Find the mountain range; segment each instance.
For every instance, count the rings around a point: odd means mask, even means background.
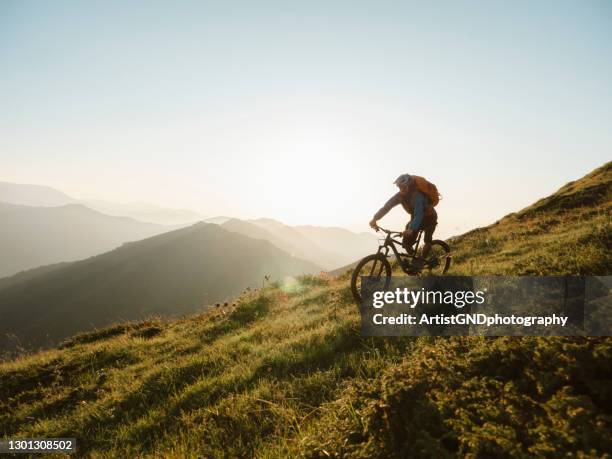
[[[119,204],[105,201],[93,200],[79,201],[60,191],[48,187],[0,182],[0,251],[5,255],[0,261],[0,278],[47,264],[76,260],[99,254],[117,247],[124,243],[141,239],[201,221],[222,225],[226,229],[254,238],[267,240],[294,256],[308,260],[325,269],[333,269],[352,261],[370,251],[375,243],[375,238],[367,233],[356,234],[347,230],[331,227],[292,227],[271,219],[241,220],[228,217],[205,217],[200,213],[184,209],[170,209],[146,203]]]

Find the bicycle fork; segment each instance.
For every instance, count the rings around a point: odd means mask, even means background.
[[[376,267],[377,259],[379,255],[383,255],[384,258],[387,259],[389,248],[385,246],[379,246],[378,250],[376,254],[377,258],[374,260],[369,276],[373,276],[376,269]],[[384,268],[384,263],[380,261],[380,267],[375,275],[376,277],[380,276]]]

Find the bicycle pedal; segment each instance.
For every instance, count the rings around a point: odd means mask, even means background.
[[[407,269],[411,268],[412,264],[410,260],[402,260],[404,259],[400,260],[401,265],[403,269]]]

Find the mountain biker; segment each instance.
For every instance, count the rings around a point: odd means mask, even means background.
[[[373,218],[369,223],[372,228],[378,231],[377,221],[387,214],[392,208],[399,204],[411,215],[411,219],[406,226],[402,239],[402,245],[409,252],[416,239],[419,230],[423,230],[424,236],[424,244],[421,257],[416,260],[418,265],[422,265],[431,248],[432,237],[437,225],[437,214],[428,197],[416,188],[414,181],[410,174],[402,174],[393,182],[399,189],[398,193],[391,197],[379,211],[375,214]]]

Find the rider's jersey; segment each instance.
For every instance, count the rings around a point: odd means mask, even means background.
[[[401,204],[406,211],[411,215],[410,227],[413,231],[417,231],[420,227],[426,212],[428,217],[437,218],[435,210],[430,204],[429,200],[424,194],[417,190],[414,191],[405,195],[400,192],[397,193],[389,199],[381,209],[374,215],[373,220],[378,221],[394,207]]]

